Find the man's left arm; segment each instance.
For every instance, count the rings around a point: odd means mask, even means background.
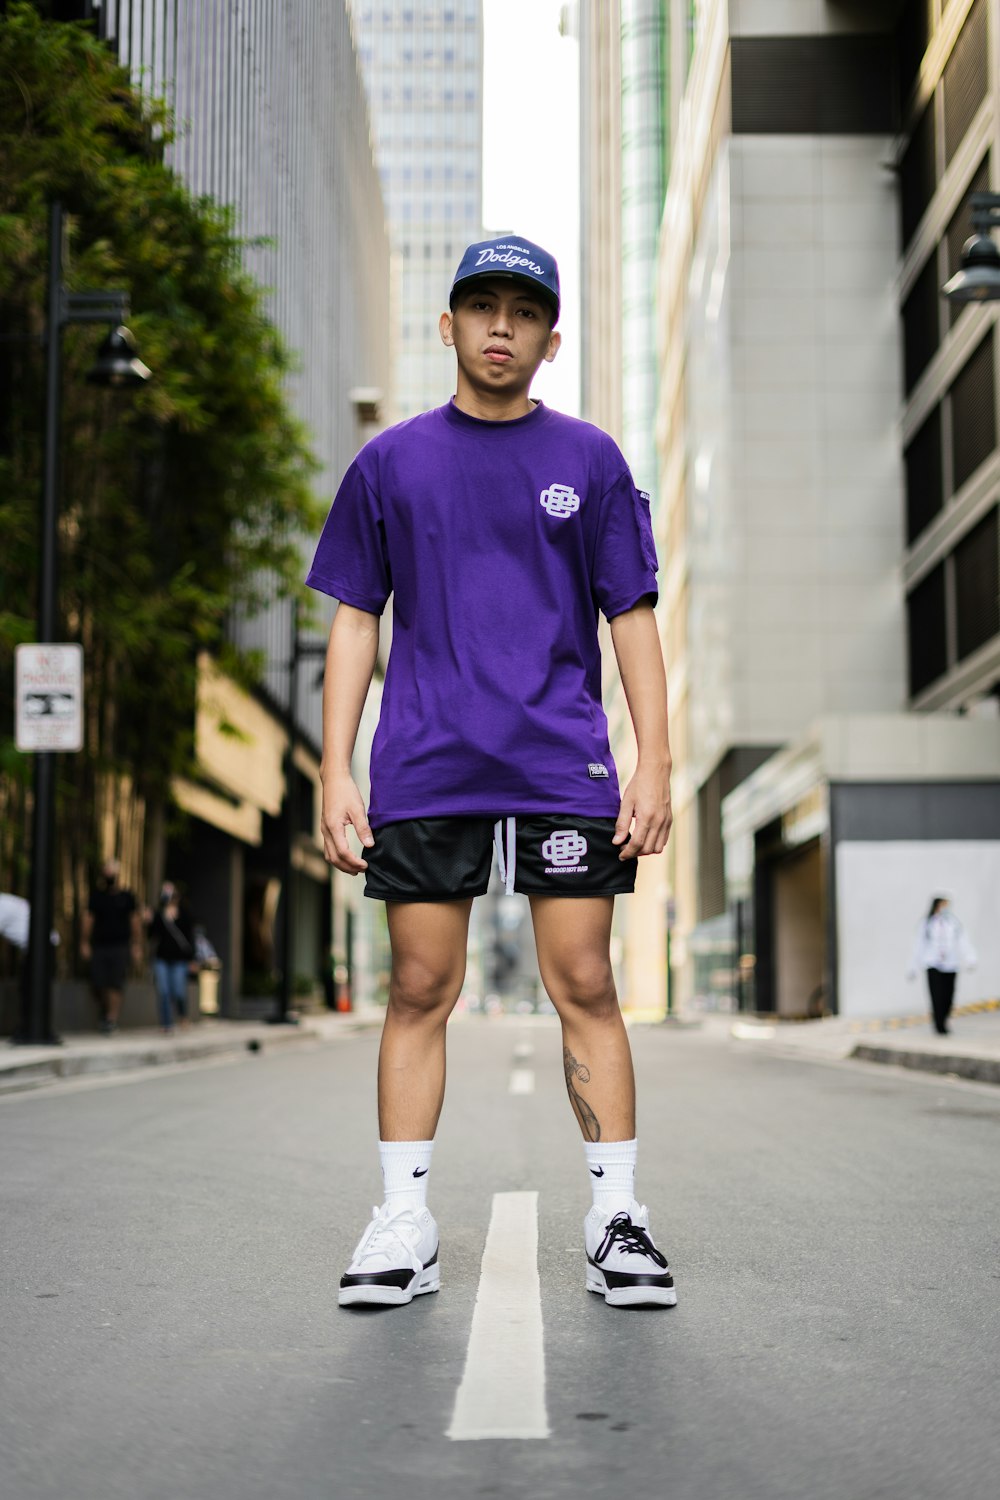
[[[131,939],[130,946],[133,963],[137,966],[141,966],[144,954],[142,914],[133,896],[133,905],[130,915],[130,935]]]
[[[666,678],[654,610],[647,600],[610,620],[610,628],[620,673],[636,737],[638,757],[635,773],[623,792],[613,843],[623,844],[631,827],[631,838],[619,856],[620,860],[663,852],[672,824],[669,782],[672,762],[669,746]]]

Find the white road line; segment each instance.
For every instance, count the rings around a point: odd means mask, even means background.
[[[513,1095],[522,1095],[533,1094],[535,1090],[535,1075],[533,1070],[526,1068],[516,1068],[510,1073],[509,1084],[509,1093]]]
[[[541,1439],[550,1436],[546,1407],[543,1332],[537,1256],[537,1192],[495,1193],[464,1368],[447,1437],[457,1441],[492,1439]]]
[[[521,1041],[515,1045],[513,1053],[514,1062],[523,1061],[534,1055],[534,1045],[526,1041]]]

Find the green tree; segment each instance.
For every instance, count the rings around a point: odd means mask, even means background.
[[[84,26],[49,22],[30,4],[16,3],[0,22],[0,537],[0,817],[7,849],[0,848],[0,879],[23,883],[17,852],[27,847],[24,801],[31,766],[10,744],[14,644],[34,637],[42,447],[44,353],[40,339],[44,308],[48,201],[58,195],[70,216],[66,250],[67,283],[73,288],[124,287],[134,310],[129,323],[156,378],[135,395],[96,391],[83,381],[100,337],[94,326],[72,326],[63,333],[60,576],[61,638],[85,645],[86,752],[61,761],[60,830],[76,887],[95,846],[94,814],[100,785],[124,776],[144,805],[163,805],[171,778],[191,760],[197,653],[205,648],[222,655],[231,670],[249,670],[224,643],[227,619],[302,587],[298,537],[315,529],[322,516],[310,486],[317,467],[286,393],[292,358],[266,312],[266,292],[246,273],[231,210],[190,192],[163,160],[172,125],[165,106],[140,98],[109,51]]]

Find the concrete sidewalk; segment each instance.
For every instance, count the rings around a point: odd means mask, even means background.
[[[949,1035],[937,1036],[926,1017],[920,1016],[861,1022],[839,1017],[807,1022],[786,1022],[757,1018],[712,1015],[703,1018],[707,1031],[790,1057],[814,1057],[834,1061],[849,1058],[1000,1084],[1000,1008],[959,1007],[951,1018]]]
[[[58,1046],[19,1046],[0,1040],[0,1095],[38,1087],[62,1079],[111,1074],[210,1059],[247,1051],[266,1051],[287,1045],[333,1041],[382,1024],[383,1010],[373,1008],[341,1014],[304,1015],[298,1024],[275,1025],[259,1022],[201,1020],[168,1036],[155,1029],[131,1029],[108,1036],[81,1034],[67,1035]]]

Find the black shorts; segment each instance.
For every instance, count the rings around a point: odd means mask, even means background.
[[[635,885],[637,860],[620,861],[620,847],[612,844],[616,819],[564,814],[494,818],[486,816],[421,818],[385,825],[374,831],[374,847],[363,852],[368,865],[364,895],[386,901],[439,901],[475,897],[486,893],[495,850],[500,877],[506,890],[533,895],[600,896],[632,893]]]
[[[93,987],[98,990],[111,989],[119,992],[124,988],[128,973],[130,954],[129,947],[101,946],[92,948],[90,972]]]

